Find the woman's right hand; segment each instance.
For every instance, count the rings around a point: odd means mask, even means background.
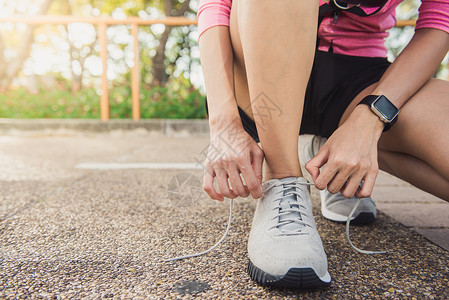
[[[225,197],[233,199],[237,197],[248,197],[250,193],[254,199],[262,197],[262,166],[264,155],[262,150],[259,146],[249,135],[244,129],[239,119],[237,119],[222,126],[217,126],[211,127],[211,137],[207,157],[205,161],[205,170],[203,184],[203,188],[212,199],[223,201]],[[214,179],[217,178],[218,192],[214,186]],[[244,181],[243,183],[240,175],[241,173]]]

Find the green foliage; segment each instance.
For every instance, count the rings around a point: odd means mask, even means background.
[[[13,90],[0,94],[0,117],[3,118],[99,118],[100,113],[99,108],[99,97],[94,89],[85,89],[80,91],[75,94],[72,94],[64,89],[41,89],[37,94],[33,94],[22,88]]]
[[[0,118],[69,118],[100,119],[100,97],[94,88],[84,89],[75,93],[69,92],[65,89],[41,89],[38,94],[31,94],[24,87],[0,94]],[[141,119],[154,118],[167,118],[182,119],[205,118],[206,114],[205,110],[204,97],[200,92],[192,88],[180,88],[174,89],[167,86],[157,86],[149,89],[143,88],[141,92]],[[115,87],[110,92],[110,118],[132,118],[131,91],[129,87]]]
[[[110,15],[115,9],[120,8],[129,16],[137,16],[140,11],[145,10],[148,6],[152,6],[161,9],[162,4],[160,0],[135,0],[131,1],[127,0],[91,0],[91,5],[96,8],[99,9],[102,15]]]
[[[168,85],[158,86],[147,85],[141,89],[140,101],[141,105],[141,119],[158,118],[183,119],[201,119],[206,117],[205,102],[205,97],[198,90],[194,89],[184,77],[181,76],[175,80],[170,81]],[[115,87],[112,92],[111,101],[111,108],[110,112],[111,118],[132,118],[131,91],[128,85],[122,87]]]
[[[143,94],[144,98],[142,101],[142,118],[156,118],[193,119],[204,118],[206,114],[204,101],[204,97],[198,91],[194,90],[189,91],[186,97],[181,97],[181,95],[175,96],[170,96],[167,87],[156,87]]]

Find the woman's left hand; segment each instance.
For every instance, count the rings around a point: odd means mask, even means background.
[[[349,198],[355,196],[360,198],[369,197],[372,192],[378,172],[378,151],[377,147],[378,141],[383,131],[384,125],[377,116],[372,113],[367,105],[358,105],[345,123],[337,129],[323,146],[314,158],[311,159],[305,166],[311,175],[316,187],[321,190],[327,186],[329,192],[334,193],[341,192],[344,196]],[[324,165],[324,169],[320,170]]]

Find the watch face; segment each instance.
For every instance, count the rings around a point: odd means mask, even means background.
[[[372,104],[373,108],[375,108],[387,121],[388,122],[392,121],[399,111],[386,97],[382,96],[381,96]]]

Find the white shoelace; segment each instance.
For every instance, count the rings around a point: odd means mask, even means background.
[[[355,212],[362,199],[363,198],[358,198],[356,203],[350,213],[346,222],[346,234],[347,240],[352,248],[358,252],[360,253],[367,254],[384,254],[388,252],[384,251],[374,251],[364,250],[360,249],[353,245],[353,244],[350,238],[349,232],[350,220],[352,219],[353,215]]]
[[[218,242],[214,245],[208,249],[202,252],[192,254],[168,259],[163,261],[166,262],[180,260],[188,258],[197,257],[206,254],[210,252],[220,245],[227,235],[229,231],[231,226],[233,206],[233,199],[230,199],[229,204],[229,215],[227,227],[224,234]],[[350,222],[356,210],[362,199],[358,198],[358,199],[351,212],[350,213],[346,222],[346,234],[347,240],[352,248],[356,251],[363,254],[383,254],[388,253],[385,251],[375,251],[363,250],[358,248],[354,246],[350,238],[349,231]],[[312,183],[300,183],[303,185],[310,185],[308,186],[315,185]]]
[[[216,248],[226,237],[230,229],[232,218],[233,203],[233,199],[230,199],[229,214],[228,222],[226,230],[224,234],[220,240],[217,243],[207,250],[197,253],[189,255],[181,256],[164,260],[164,262],[174,261],[176,260],[180,260],[188,258],[200,256],[208,253]]]
[[[288,198],[289,196],[298,197],[302,200],[301,195],[297,190],[298,189],[302,191],[303,185],[312,185],[308,183],[299,183],[294,180],[282,182],[282,189],[277,193],[282,194],[278,198],[274,199],[275,202],[279,201],[278,205],[273,210],[278,210],[278,214],[273,219],[278,219],[278,223],[269,229],[280,229],[280,235],[296,235],[301,234],[301,229],[307,226],[312,227],[302,217],[309,217],[304,206],[298,201],[290,202]],[[286,204],[281,202],[286,201]]]

